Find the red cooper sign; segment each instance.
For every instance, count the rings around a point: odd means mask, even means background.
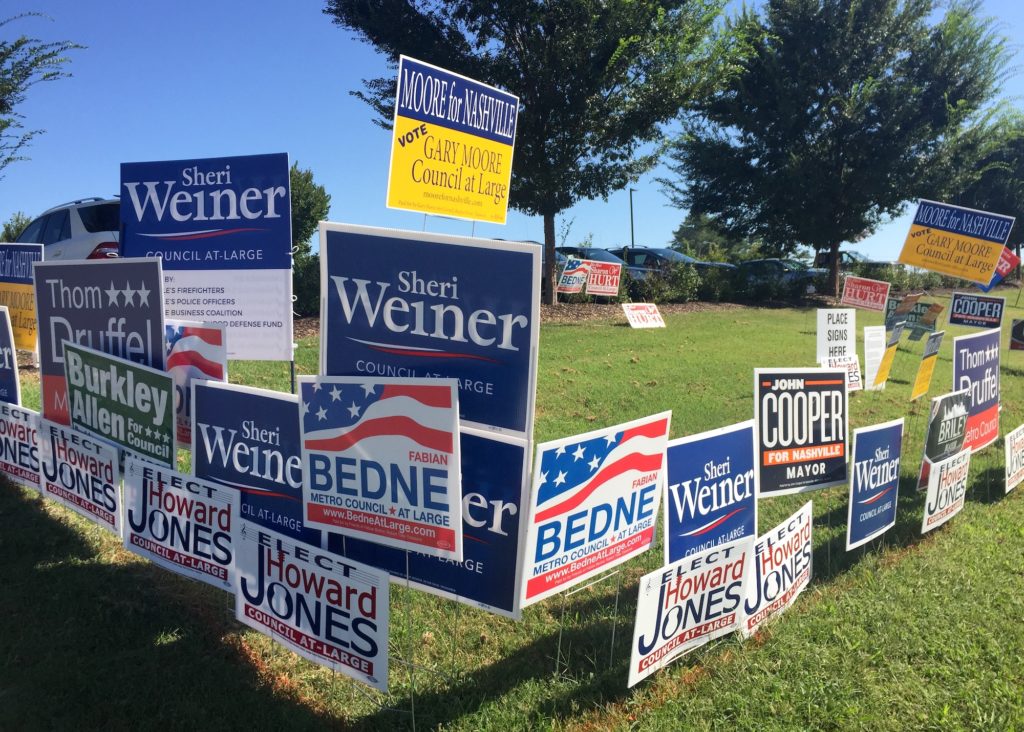
[[[846,276],[841,304],[877,311],[884,312],[891,284],[887,282],[852,276]]]

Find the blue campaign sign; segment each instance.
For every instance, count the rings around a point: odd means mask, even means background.
[[[896,517],[904,418],[855,430],[853,437],[853,457],[848,514],[848,526],[846,547],[848,551],[876,538],[895,525]]]
[[[20,405],[20,389],[17,357],[9,310],[6,306],[0,306],[0,401]]]
[[[973,452],[988,446],[999,437],[1000,368],[1000,347],[1001,329],[995,328],[972,335],[955,338],[953,350],[953,378],[954,390],[969,390],[970,398],[964,446]]]
[[[317,547],[321,546],[321,531],[303,526],[302,484],[303,478],[298,399],[293,395],[211,381],[192,381],[193,428],[192,433],[192,470],[196,477],[235,488],[240,492],[242,518]]]
[[[437,124],[469,134],[509,145],[514,143],[519,100],[516,96],[438,67],[404,56],[400,60],[399,80],[396,115],[432,124]]]
[[[671,564],[689,555],[738,539],[757,536],[757,487],[756,480],[754,422],[750,420],[723,428],[670,441],[666,452],[667,474],[664,503],[666,508],[665,563]]]
[[[481,426],[531,435],[533,422],[539,317],[539,248],[534,245],[321,223],[320,234],[321,256],[321,375],[402,377],[445,377],[458,379],[460,419]]]
[[[274,154],[121,164],[121,191],[122,255],[128,257],[161,256],[166,270],[255,269],[289,269],[291,265],[291,215],[288,154]]]
[[[409,551],[407,564],[405,551],[332,533],[328,535],[328,547],[334,552],[353,560],[388,571],[396,581],[405,581],[407,568],[412,585],[429,593],[449,598],[511,618],[519,619],[518,578],[521,573],[519,543],[523,511],[528,509],[526,486],[527,443],[522,440],[464,430],[460,432],[464,557],[462,563]]]

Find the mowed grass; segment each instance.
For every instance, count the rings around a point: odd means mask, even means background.
[[[946,526],[920,537],[923,495],[914,491],[929,403],[907,401],[924,343],[903,341],[886,391],[853,394],[850,428],[907,416],[898,524],[884,539],[845,553],[846,488],[761,501],[760,530],[774,526],[809,498],[814,502],[815,581],[790,611],[748,642],[733,635],[696,651],[628,692],[626,682],[638,577],[660,565],[661,545],[590,588],[528,608],[519,623],[396,586],[391,605],[391,693],[378,694],[315,666],[233,621],[229,595],[167,574],[125,552],[114,539],[69,512],[9,485],[0,491],[0,728],[193,728],[207,726],[310,729],[343,726],[393,729],[415,727],[469,729],[581,728],[724,729],[1008,729],[1024,727],[1024,488],[1004,497],[1002,440],[973,457],[967,507]],[[630,331],[621,319],[542,327],[536,439],[558,438],[671,408],[673,437],[752,418],[753,368],[814,365],[815,309],[730,308],[670,315],[665,331]],[[1024,422],[1024,352],[1008,352],[1004,332],[1001,433]],[[231,363],[232,381],[288,390],[288,365]],[[948,327],[929,397],[951,390],[953,337],[972,331]],[[317,342],[306,338],[297,352],[298,373],[316,373]],[[858,311],[858,328],[882,323],[880,315]],[[1009,307],[1006,318],[1024,317],[1024,310]]]

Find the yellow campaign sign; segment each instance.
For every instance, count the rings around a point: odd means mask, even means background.
[[[875,380],[872,386],[877,388],[884,385],[888,379],[898,346],[904,327],[904,323],[900,322],[895,325],[890,336],[886,344],[886,349],[883,356],[876,375]]]
[[[928,393],[937,360],[938,352],[944,336],[944,330],[929,335],[911,394],[910,400],[913,401]]]
[[[898,345],[893,345],[887,347],[875,379],[873,386],[878,387],[883,385],[887,382],[897,349]]]
[[[387,197],[387,207],[392,208],[501,224],[506,222],[516,124],[519,101],[515,96],[443,69],[403,56],[400,60]]]
[[[961,278],[987,286],[991,280],[1014,222],[1015,218],[926,200],[921,200],[899,258],[902,263]]]
[[[928,393],[937,358],[937,356],[933,356],[928,358],[922,359],[917,374],[910,399],[912,401]]]
[[[35,351],[37,344],[37,330],[33,272],[33,263],[42,259],[44,247],[40,244],[6,244],[0,244],[0,304],[8,307],[15,348],[19,350]]]

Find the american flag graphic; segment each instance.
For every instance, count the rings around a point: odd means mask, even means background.
[[[178,443],[187,446],[191,445],[191,381],[199,380],[227,381],[227,354],[224,327],[200,322],[165,320],[166,370],[173,378],[178,396],[176,407],[176,432]]]
[[[337,484],[327,491],[305,487],[307,523],[388,545],[462,560],[462,520],[459,469],[457,392],[453,379],[367,379],[356,377],[319,377],[300,382],[300,407],[303,447],[308,467],[311,455],[340,456],[355,459],[343,476],[334,474],[332,480],[346,483],[344,492]],[[432,486],[429,502],[426,497],[428,479]],[[373,463],[368,472],[363,462]]]
[[[452,389],[448,386],[374,383],[365,381],[358,383],[303,383],[301,408],[305,450],[336,452],[350,449],[373,437],[413,450],[428,450],[452,455],[455,435],[451,429]],[[374,449],[366,443],[365,448]]]
[[[650,547],[653,539],[660,480],[669,430],[670,412],[665,412],[645,419],[539,446],[534,485],[534,504],[528,528],[527,551],[528,556],[523,594],[524,606],[545,598],[625,561]],[[551,551],[554,537],[559,537],[558,551]],[[641,491],[650,494],[641,508]]]
[[[570,257],[562,272],[558,282],[557,292],[563,294],[572,294],[582,292],[584,284],[586,283],[589,275],[590,265],[589,261]]]
[[[534,523],[542,523],[601,499],[608,500],[622,494],[620,478],[627,477],[631,480],[638,475],[660,470],[668,434],[668,418],[664,417],[604,436],[582,441],[573,446],[561,445],[555,449],[545,451],[541,458],[541,472],[537,503],[538,510],[534,517]]]

